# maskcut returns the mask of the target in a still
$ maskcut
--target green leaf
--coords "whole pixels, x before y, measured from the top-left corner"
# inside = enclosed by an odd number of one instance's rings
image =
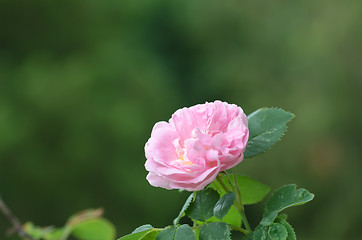
[[[195,235],[192,229],[189,225],[185,224],[178,227],[174,226],[171,226],[166,228],[162,231],[159,234],[156,239],[157,240],[196,240]]]
[[[26,222],[23,227],[26,233],[33,237],[35,239],[42,239],[48,237],[48,239],[51,239],[51,235],[60,233],[64,230],[62,229],[55,229],[52,227],[40,227],[36,226],[31,222]]]
[[[254,232],[249,233],[242,239],[245,240],[296,240],[296,236],[294,231],[290,224],[285,220],[287,215],[283,214],[282,214],[275,219],[275,223],[272,224],[267,226],[259,225],[257,227],[254,231]]]
[[[72,226],[72,235],[77,238],[81,240],[100,240],[98,239],[107,240],[114,240],[116,236],[116,232],[115,228],[112,223],[111,223],[107,220],[102,218],[98,218],[96,219],[92,219],[80,222],[79,223]]]
[[[306,190],[302,188],[297,190],[295,184],[289,184],[291,185],[286,185],[279,189],[275,191],[268,201],[266,203],[264,211],[263,219],[261,220],[261,224],[265,226],[271,225],[274,221],[280,211],[284,210],[286,208],[293,206],[301,205],[310,201],[314,198],[314,195],[310,193]]]
[[[76,213],[69,218],[66,224],[67,227],[71,227],[83,221],[89,220],[92,219],[96,219],[102,216],[103,214],[103,209],[101,208],[97,208],[99,209],[87,209]]]
[[[174,240],[176,232],[177,227],[175,226],[169,226],[171,227],[166,227],[165,229],[160,232],[156,239],[157,240]]]
[[[280,219],[287,220],[287,215],[285,214],[281,214],[279,215],[278,215],[277,219]]]
[[[253,232],[251,232],[249,233],[242,238],[242,240],[253,240]]]
[[[143,231],[153,229],[153,228],[150,224],[146,224],[144,225],[143,225],[135,229],[132,233],[142,232]]]
[[[273,223],[275,224],[271,225],[268,231],[268,234],[271,239],[272,240],[286,240],[288,235],[287,229],[281,224],[277,223]]]
[[[270,189],[268,186],[253,179],[247,176],[245,176],[237,175],[237,178],[241,196],[244,205],[253,204],[254,204],[262,200],[269,193]]]
[[[201,229],[199,235],[199,240],[231,240],[230,234],[230,230],[227,224],[222,222],[214,222],[204,225]]]
[[[129,234],[129,235],[124,236],[118,239],[119,240],[155,240],[158,235],[162,231],[158,229],[149,229],[144,231]]]
[[[243,204],[246,205],[254,204],[260,201],[267,195],[270,190],[270,188],[266,185],[255,180],[247,176],[237,175],[237,179],[240,192]],[[220,195],[222,196],[227,193],[226,192],[221,186],[219,182],[215,181],[211,184],[211,187],[217,190],[219,190]],[[223,176],[222,180],[229,189],[232,189],[229,183],[227,176]]]
[[[57,240],[61,239],[61,237],[63,234],[64,229],[62,228],[58,229],[56,229],[50,233],[47,234],[43,236],[43,239],[46,240]]]
[[[178,227],[176,233],[174,240],[196,240],[195,234],[194,233],[192,229],[189,225],[185,224]]]
[[[236,226],[241,226],[242,220],[240,213],[238,211],[235,206],[232,206],[229,210],[227,214],[223,217],[222,221],[228,224]]]
[[[219,198],[219,194],[214,190],[210,188],[207,188],[203,190],[198,192],[197,192],[195,201],[191,203],[187,210],[186,209],[186,214],[191,218],[195,220],[203,221],[204,222],[208,219],[213,216],[213,210],[215,205]]]
[[[256,231],[247,234],[243,239],[244,240],[270,240],[270,237],[268,235],[268,227],[265,227],[260,225],[254,230]]]
[[[254,237],[251,239],[256,240],[265,240],[269,239],[268,232],[268,228],[263,226],[258,226],[260,227],[257,227],[253,233],[252,237]]]
[[[237,226],[241,226],[242,220],[241,216],[237,209],[236,210],[235,206],[231,206],[231,207],[228,212],[221,220],[217,218],[214,216],[208,219],[207,221],[208,223],[215,222],[224,222],[231,225]],[[202,222],[197,221],[197,223],[202,224]]]
[[[179,221],[183,215],[186,210],[189,206],[193,198],[193,194],[190,194],[190,195],[187,199],[180,212],[178,216],[174,219],[173,224],[176,225],[177,225]]]
[[[296,240],[296,235],[293,228],[292,227],[285,219],[281,218],[280,217],[279,215],[278,218],[277,217],[276,222],[281,224],[286,228],[288,235],[287,240]]]
[[[263,108],[254,112],[248,116],[249,140],[246,149],[244,153],[244,157],[247,158],[252,157],[264,152],[268,149],[282,137],[285,132],[287,128],[287,124],[294,116],[293,114],[278,108]]]
[[[228,212],[230,208],[233,204],[235,200],[236,196],[234,192],[229,192],[220,198],[216,204],[213,211],[214,212],[214,216],[220,219],[222,219]]]

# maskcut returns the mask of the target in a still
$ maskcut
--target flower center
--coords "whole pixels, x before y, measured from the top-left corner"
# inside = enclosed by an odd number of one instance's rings
[[[194,164],[186,158],[186,149],[180,144],[180,140],[179,139],[175,139],[173,143],[175,147],[176,152],[178,157],[179,158],[174,161],[181,166],[189,166]]]
[[[176,149],[176,152],[179,158],[179,159],[176,160],[176,162],[177,162],[181,165],[192,165],[194,164],[187,159],[185,159],[185,151],[182,149]]]

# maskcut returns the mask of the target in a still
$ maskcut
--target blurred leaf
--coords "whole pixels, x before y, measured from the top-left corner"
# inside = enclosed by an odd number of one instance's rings
[[[116,232],[115,228],[112,223],[107,220],[103,218],[98,217],[102,215],[103,211],[102,209],[90,209],[77,213],[70,217],[66,224],[64,228],[55,229],[52,227],[40,227],[34,226],[34,224],[30,222],[24,224],[24,230],[35,239],[54,240],[67,239],[71,233],[75,238],[82,240],[94,240],[99,239],[110,240],[115,238]]]
[[[207,188],[203,190],[198,192],[197,192],[195,201],[191,203],[187,210],[186,209],[186,214],[191,218],[195,220],[203,221],[204,222],[208,219],[213,216],[213,210],[216,203],[219,199],[219,194],[214,190],[210,188]]]
[[[227,224],[222,222],[214,222],[204,225],[201,229],[199,235],[199,240],[231,240],[230,234],[230,230]]]
[[[32,222],[28,222],[23,225],[23,230],[35,239],[40,239],[49,234],[55,231],[54,227],[41,227],[35,226]]]
[[[286,185],[279,189],[275,191],[268,201],[267,201],[265,206],[263,218],[261,224],[265,226],[273,224],[273,223],[279,212],[283,210],[288,207],[294,206],[301,205],[310,201],[314,198],[314,195],[310,193],[306,190],[302,188],[297,190],[295,184],[289,184],[291,185]]]
[[[180,212],[178,216],[174,219],[173,223],[174,225],[178,224],[179,221],[183,215],[186,210],[189,206],[193,198],[193,194],[190,194],[190,195],[187,199]]]
[[[268,234],[271,239],[272,240],[286,240],[288,235],[287,229],[281,224],[277,223],[275,223],[269,227]]]
[[[53,231],[47,234],[43,237],[44,239],[45,240],[59,240],[63,234],[64,230],[63,228],[59,228],[61,229],[56,229]]]
[[[290,121],[294,116],[293,114],[285,111],[281,109],[273,108],[263,108],[251,113],[248,117],[249,139],[246,149],[244,153],[244,157],[247,158],[252,157],[264,152],[268,149],[282,137],[287,128],[286,123]]]
[[[72,235],[77,238],[83,240],[114,240],[116,237],[116,230],[112,223],[111,224],[108,220],[101,218],[96,218],[98,219],[94,219],[83,221],[75,225],[73,225],[72,230]]]
[[[247,176],[239,175],[237,175],[237,179],[239,187],[242,200],[244,205],[254,204],[260,201],[267,195],[270,190],[270,188],[266,185],[255,180]],[[211,185],[211,187],[218,190],[221,196],[222,195],[223,196],[226,192],[217,181],[214,181]],[[226,185],[231,189],[227,176],[223,176],[222,180],[225,184]]]
[[[66,225],[71,227],[83,221],[84,221],[101,217],[102,216],[104,212],[102,208],[97,208],[99,209],[87,209],[77,213],[73,214],[68,220]]]
[[[229,192],[220,198],[216,204],[213,211],[214,212],[214,216],[220,219],[222,219],[228,212],[230,208],[233,204],[236,197],[235,193],[233,192]]]

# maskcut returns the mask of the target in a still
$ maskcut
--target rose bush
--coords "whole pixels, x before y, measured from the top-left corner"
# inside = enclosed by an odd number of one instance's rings
[[[246,116],[241,108],[233,104],[229,104],[225,102],[215,101],[215,102],[196,105],[189,108],[180,109],[176,111],[168,122],[162,121],[155,124],[152,131],[151,136],[145,146],[146,161],[145,166],[149,172],[147,179],[151,185],[168,189],[184,189],[188,191],[198,191],[204,188],[216,178],[219,172],[232,168],[243,160],[243,153],[246,147],[249,135],[248,124]]]
[[[280,213],[287,208],[302,205],[312,200],[315,195],[302,188],[297,189],[295,184],[284,185],[273,193],[265,202],[264,213],[258,225],[254,227],[249,224],[245,211],[244,205],[249,205],[259,203],[266,197],[270,190],[268,186],[244,175],[239,175],[234,167],[245,158],[249,158],[264,153],[282,137],[287,128],[287,123],[294,118],[293,114],[278,108],[261,108],[246,116],[241,108],[235,105],[219,101],[211,102],[177,110],[168,122],[157,122],[152,131],[151,136],[145,146],[146,160],[145,167],[149,172],[147,179],[151,185],[168,189],[184,189],[192,192],[186,200],[179,213],[169,226],[161,228],[146,224],[135,229],[132,233],[122,237],[118,240],[139,240],[143,239],[156,240],[172,239],[193,240],[204,240],[208,239],[229,240],[242,234],[242,240],[258,240],[262,239],[285,240],[296,240],[296,235],[292,226],[286,220],[288,215]],[[183,217],[188,218],[193,224],[181,224]],[[236,231],[239,235],[231,235]],[[232,168],[229,172],[223,171]]]

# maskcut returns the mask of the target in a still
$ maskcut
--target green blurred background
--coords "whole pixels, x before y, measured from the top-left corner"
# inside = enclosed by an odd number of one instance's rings
[[[239,172],[257,179],[275,188],[287,183],[296,183],[316,194],[315,199],[307,205],[286,211],[300,239],[362,239],[361,227],[362,217],[361,157],[362,129],[361,97],[362,83],[362,2],[357,0],[236,1],[162,0],[83,1],[79,0],[50,1],[46,0],[0,0],[0,194],[22,222],[30,220],[39,225],[52,225],[61,226],[72,213],[83,209],[101,206],[105,208],[105,216],[117,226],[118,236],[127,234],[140,225],[147,223],[160,227],[168,225],[177,214],[188,194],[151,187],[146,180],[144,145],[149,137],[153,125],[159,120],[168,120],[173,112],[179,108],[218,99],[241,106],[247,114],[263,106],[281,107],[296,114],[285,137],[266,154],[243,162],[239,166]],[[245,209],[253,227],[261,217],[262,209],[257,206],[250,206]],[[5,231],[10,226],[4,217],[0,215],[0,239],[5,239]]]

